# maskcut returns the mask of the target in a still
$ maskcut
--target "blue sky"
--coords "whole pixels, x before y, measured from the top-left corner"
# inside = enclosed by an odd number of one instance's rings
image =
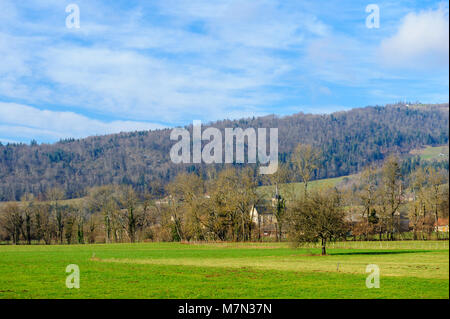
[[[136,1],[56,0],[0,0],[0,142],[53,142],[63,138],[186,125],[197,119],[207,121],[270,114],[286,115],[300,112],[325,113],[370,105],[382,105],[403,100],[431,103],[449,102],[449,39],[448,1],[357,1],[217,0],[213,1],[187,0]],[[80,28],[67,28],[65,7],[72,3],[77,4],[80,10]],[[380,7],[380,28],[366,28],[366,6],[372,3]]]

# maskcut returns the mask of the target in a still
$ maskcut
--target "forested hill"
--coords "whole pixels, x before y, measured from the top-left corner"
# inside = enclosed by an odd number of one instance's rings
[[[176,142],[170,141],[170,128],[165,130],[145,131],[90,137],[77,140],[71,139],[52,144],[32,145],[16,144],[0,145],[0,200],[18,200],[25,193],[30,192],[36,195],[42,194],[50,187],[59,186],[65,189],[67,198],[82,196],[87,187],[113,183],[121,183],[132,184],[139,191],[148,191],[155,192],[180,171],[202,169],[198,166],[173,164],[169,157],[170,148]],[[361,108],[326,115],[298,114],[283,117],[271,116],[233,120],[218,121],[209,125],[222,129],[228,127],[260,127],[264,128],[277,127],[279,131],[279,156],[282,161],[286,161],[290,153],[298,143],[313,144],[323,150],[323,167],[317,177],[321,178],[345,175],[357,172],[369,163],[382,160],[388,154],[394,152],[406,153],[415,148],[425,145],[440,145],[449,143],[449,103],[437,105],[393,105]]]

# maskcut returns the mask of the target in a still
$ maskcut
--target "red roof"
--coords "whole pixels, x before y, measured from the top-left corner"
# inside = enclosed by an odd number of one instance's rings
[[[449,218],[438,218],[437,225],[440,226],[447,226],[449,223]]]

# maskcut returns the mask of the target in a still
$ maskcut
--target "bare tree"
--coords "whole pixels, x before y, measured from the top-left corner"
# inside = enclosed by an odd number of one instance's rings
[[[314,174],[319,167],[320,163],[321,152],[319,150],[308,144],[298,144],[294,151],[292,155],[292,160],[304,184],[304,189],[305,199],[307,196],[307,189],[309,181],[314,177]]]
[[[32,232],[32,216],[34,208],[35,203],[34,202],[34,195],[28,193],[23,195],[21,199],[22,203],[23,208],[24,207],[23,211],[24,225],[23,232],[23,236],[25,239],[27,244],[29,245],[31,244]]]
[[[400,219],[399,208],[403,201],[403,191],[402,178],[399,161],[395,156],[390,156],[385,162],[382,169],[382,186],[379,190],[380,202],[383,213],[388,219],[388,228],[390,240],[394,240],[395,227],[400,232],[399,225]],[[396,224],[395,217],[398,213],[398,219]]]
[[[427,171],[428,179],[430,188],[429,195],[429,201],[433,211],[434,218],[434,222],[437,239],[439,239],[438,222],[439,214],[439,210],[442,200],[442,191],[441,187],[447,180],[446,176],[442,171],[438,171],[431,166]]]
[[[89,192],[88,199],[88,206],[91,211],[95,212],[99,212],[103,216],[103,220],[105,231],[105,242],[110,244],[113,230],[113,219],[115,211],[118,209],[116,196],[117,192],[117,187],[113,185],[107,185],[109,186],[104,186],[92,188]]]
[[[63,217],[64,212],[58,205],[58,201],[64,198],[64,191],[61,189],[56,187],[48,190],[46,196],[49,201],[51,201],[55,215],[56,222],[57,228],[57,237],[61,245],[63,242],[64,219],[64,215]]]
[[[75,219],[77,227],[77,243],[80,244],[84,244],[85,242],[85,234],[84,227],[86,219],[87,213],[86,201],[82,201],[76,208],[76,214]]]
[[[182,173],[176,177],[174,181],[167,186],[167,188],[169,195],[169,203],[170,219],[176,233],[180,240],[189,240],[190,238],[201,239],[205,238],[206,218],[207,220],[205,209],[205,195],[204,182],[202,178],[195,174],[190,174]]]
[[[52,244],[51,243],[52,239],[56,234],[56,226],[51,217],[51,205],[47,203],[43,203],[45,204],[40,204],[36,214],[36,219],[39,220],[39,221],[42,237],[46,245]]]
[[[281,164],[278,169],[276,173],[269,175],[269,180],[271,184],[275,186],[275,193],[272,202],[273,211],[276,218],[276,233],[277,241],[281,241],[283,232],[283,228],[284,220],[286,216],[287,207],[286,206],[287,202],[288,192],[286,183],[290,180],[290,171],[287,164]]]
[[[345,214],[342,208],[341,201],[341,196],[336,190],[330,189],[320,191],[314,191],[306,198],[301,201],[297,201],[293,206],[290,218],[290,235],[295,243],[299,245],[306,242],[315,242],[320,241],[322,249],[322,255],[326,255],[326,246],[328,241],[344,237],[348,229],[348,225],[345,219]]]
[[[252,207],[255,207],[260,200],[260,198],[257,192],[257,185],[251,169],[242,169],[237,176],[237,181],[236,181],[234,190],[237,211],[239,213],[240,219],[239,224],[240,222],[241,234],[236,239],[240,238],[242,241],[251,240],[252,222],[250,214]]]
[[[23,233],[22,227],[24,222],[20,209],[19,205],[16,203],[8,203],[3,209],[2,224],[5,230],[9,235],[12,240],[13,244],[17,245],[19,242],[21,233]]]
[[[418,239],[417,234],[419,230],[422,231],[424,230],[424,223],[427,218],[426,188],[427,178],[425,170],[421,168],[419,168],[411,175],[410,190],[414,199],[409,203],[408,208],[409,211],[408,214],[413,230],[413,239]]]
[[[364,225],[361,225],[364,230],[365,239],[367,240],[371,227],[369,220],[370,215],[374,209],[377,199],[377,175],[376,170],[372,167],[368,167],[361,173],[360,178],[360,188],[357,194],[358,199],[362,205],[362,218]]]
[[[126,225],[125,227],[129,238],[131,243],[134,243],[136,240],[137,214],[137,202],[138,200],[136,194],[131,186],[127,186],[122,188],[121,197],[120,199],[122,204],[126,209],[127,212],[125,220],[126,220]]]

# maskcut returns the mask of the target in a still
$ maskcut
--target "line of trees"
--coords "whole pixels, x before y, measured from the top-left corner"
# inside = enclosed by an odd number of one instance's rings
[[[147,202],[140,202],[131,186],[121,186],[111,185],[91,188],[87,197],[73,201],[62,200],[63,190],[56,188],[50,189],[46,195],[47,201],[38,201],[31,195],[24,196],[21,202],[14,202],[8,203],[2,207],[0,217],[0,225],[3,231],[0,240],[5,240],[17,245],[21,240],[28,244],[32,242],[49,244],[53,243],[64,244],[79,244],[101,242],[120,242],[141,240],[146,237],[141,233],[149,225],[157,221],[152,219],[156,215],[151,210]]]
[[[430,239],[433,232],[439,240],[439,232],[435,232],[440,217],[448,220],[449,206],[449,193],[448,170],[438,170],[431,166],[425,168],[420,167],[407,176],[403,176],[401,172],[401,164],[395,157],[389,157],[381,169],[369,168],[362,172],[356,184],[352,185],[351,190],[348,190],[348,204],[359,216],[359,221],[353,226],[352,234],[366,240],[376,235],[381,239],[384,233],[391,240],[395,239],[395,233],[400,239],[404,231],[411,231],[414,239]],[[402,227],[402,221],[407,219],[408,223],[407,228]]]
[[[46,193],[46,201],[39,201],[30,195],[24,196],[21,202],[6,203],[0,210],[1,240],[17,244],[22,241],[28,244],[32,242],[56,243],[61,244],[105,242],[133,242],[145,240],[179,241],[200,240],[244,241],[253,240],[253,225],[248,211],[262,198],[257,193],[257,184],[254,177],[254,171],[250,169],[237,170],[230,168],[220,172],[207,181],[195,174],[181,173],[167,187],[168,196],[156,199],[150,195],[143,199],[139,198],[131,186],[110,185],[91,188],[85,198],[67,201],[62,200],[63,191],[55,187]]]
[[[276,174],[267,176],[264,183],[271,186],[269,194],[258,188],[258,177],[252,168],[237,169],[232,167],[219,171],[211,170],[204,174],[181,172],[166,188],[166,197],[156,196],[150,193],[139,195],[134,188],[128,185],[109,185],[90,188],[85,197],[73,200],[63,200],[64,192],[58,188],[53,188],[46,192],[43,200],[37,200],[33,195],[25,194],[20,202],[11,202],[0,206],[0,241],[12,243],[78,244],[102,242],[173,241],[253,241],[262,240],[261,231],[255,221],[255,208],[265,204],[267,209],[274,217],[274,225],[277,240],[288,240],[300,244],[306,242],[321,242],[323,255],[328,242],[339,239],[380,240],[400,239],[404,231],[412,233],[414,239],[428,239],[434,234],[438,218],[448,218],[448,170],[438,170],[431,166],[418,168],[408,175],[402,174],[402,162],[394,157],[389,157],[382,167],[369,167],[356,177],[342,181],[338,186],[327,188],[308,183],[321,167],[321,152],[309,145],[298,145],[289,162],[280,166]],[[405,217],[409,217],[409,228],[403,229],[401,223]],[[294,179],[301,179],[302,185],[286,182]]]

